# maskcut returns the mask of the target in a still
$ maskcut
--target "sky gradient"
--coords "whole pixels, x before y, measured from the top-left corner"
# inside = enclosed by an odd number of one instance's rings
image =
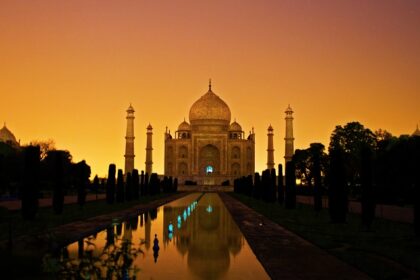
[[[116,163],[118,168],[124,168],[126,110],[131,102],[135,110],[135,168],[144,169],[146,128],[150,121],[153,127],[154,171],[163,172],[163,134],[167,125],[173,132],[188,113],[192,103],[207,91],[208,79],[212,78],[213,90],[230,106],[232,114],[247,133],[254,126],[256,134],[256,170],[263,170],[266,164],[267,128],[271,123],[274,128],[275,163],[284,163],[284,111],[289,103],[294,110],[295,148],[307,148],[311,142],[320,142],[328,146],[330,135],[336,125],[356,120],[373,130],[383,128],[396,135],[412,133],[420,119],[420,0],[347,0],[197,1],[86,1],[35,1],[1,0],[0,5],[0,118],[23,144],[36,140],[53,139],[59,149],[68,149],[76,162],[85,159],[92,168],[93,174],[106,175],[108,163]]]

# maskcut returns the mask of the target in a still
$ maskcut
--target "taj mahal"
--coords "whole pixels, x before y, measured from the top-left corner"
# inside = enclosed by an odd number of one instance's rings
[[[252,130],[247,136],[242,129],[241,125],[235,121],[231,122],[231,112],[229,106],[217,95],[212,90],[210,81],[208,91],[191,106],[189,113],[189,123],[184,120],[178,127],[178,129],[173,137],[168,131],[165,134],[165,155],[164,159],[165,175],[176,177],[182,182],[190,181],[195,182],[200,185],[219,185],[224,182],[231,181],[236,178],[254,173],[255,167],[255,135]]]
[[[164,136],[164,176],[177,177],[180,184],[215,185],[227,185],[232,184],[234,179],[244,176],[253,175],[255,171],[255,133],[253,128],[246,134],[236,119],[232,121],[230,108],[212,89],[212,84],[210,79],[208,91],[193,103],[189,111],[189,120],[183,120],[173,135],[167,127]],[[127,125],[125,159],[125,173],[132,172],[134,168],[134,108],[130,105],[127,111]],[[285,160],[290,161],[294,153],[293,120],[293,112],[290,106],[286,109]],[[152,144],[153,127],[149,124],[147,131],[145,173],[153,173]],[[275,168],[274,160],[273,129],[270,124],[267,131],[267,169]]]

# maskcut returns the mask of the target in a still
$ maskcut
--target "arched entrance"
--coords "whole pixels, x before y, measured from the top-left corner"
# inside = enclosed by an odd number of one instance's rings
[[[220,153],[219,149],[215,146],[210,144],[205,146],[200,150],[199,155],[199,174],[202,176],[206,176],[203,183],[207,185],[213,185],[214,183],[213,175],[220,174]]]

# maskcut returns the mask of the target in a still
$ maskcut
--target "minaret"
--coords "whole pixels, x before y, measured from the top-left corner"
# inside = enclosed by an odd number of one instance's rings
[[[153,152],[152,143],[152,137],[153,133],[152,131],[153,129],[151,125],[149,124],[147,128],[147,139],[146,152],[145,171],[150,175],[152,172],[152,167],[153,163],[152,158],[152,150]]]
[[[271,123],[270,126],[268,128],[268,135],[267,133],[268,139],[267,158],[267,169],[273,169],[275,164],[274,161],[274,152],[273,135],[274,137],[273,130]]]
[[[286,119],[286,125],[285,144],[285,154],[284,159],[285,157],[285,162],[291,161],[294,153],[294,147],[293,126],[293,111],[289,103],[288,107],[285,112],[286,114],[285,121]]]
[[[134,133],[134,112],[135,112],[133,108],[130,103],[130,105],[126,112],[127,112],[127,118],[126,116],[127,122],[126,139],[125,160],[125,173],[126,175],[129,171],[131,174],[134,168],[134,156],[135,158],[134,149],[134,138],[135,140]]]

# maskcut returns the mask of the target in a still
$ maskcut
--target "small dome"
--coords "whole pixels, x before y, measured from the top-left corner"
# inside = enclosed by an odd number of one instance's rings
[[[197,121],[201,121],[214,120],[226,122],[229,124],[231,119],[231,114],[230,110],[228,106],[220,97],[213,93],[211,89],[211,85],[210,84],[208,92],[195,102],[192,106],[189,113],[189,118],[191,123]]]
[[[271,124],[270,124],[268,128],[268,131],[273,131],[273,128]]]
[[[189,123],[185,121],[185,118],[184,120],[178,127],[178,131],[187,131],[191,130],[190,124]]]
[[[147,126],[147,130],[152,130],[153,128],[149,122],[149,125]]]
[[[242,131],[242,127],[239,125],[240,124],[236,122],[236,119],[230,126],[229,130],[231,131],[235,131],[240,132]]]
[[[0,141],[3,142],[7,143],[18,144],[15,137],[11,131],[7,128],[5,124],[4,125],[2,129],[0,129]]]

